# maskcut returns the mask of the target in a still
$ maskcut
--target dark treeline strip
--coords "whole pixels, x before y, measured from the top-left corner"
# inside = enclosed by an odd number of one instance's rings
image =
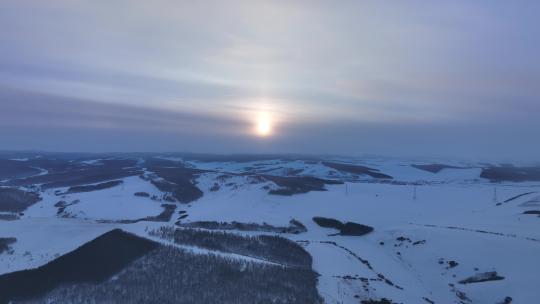
[[[198,221],[186,223],[177,223],[176,225],[180,227],[187,228],[199,228],[211,230],[228,230],[251,231],[258,231],[280,233],[286,233],[297,234],[302,233],[307,231],[306,227],[300,222],[296,220],[292,219],[289,226],[285,227],[279,227],[270,225],[266,223],[261,224],[255,223],[245,223],[233,221],[231,222],[203,221]]]
[[[149,234],[173,241],[178,244],[193,246],[218,251],[254,257],[260,259],[280,264],[297,267],[306,268],[311,268],[312,263],[312,259],[308,252],[302,247],[296,243],[287,239],[281,237],[264,235],[256,236],[243,236],[231,233],[191,229],[176,229],[172,227],[162,227],[149,233]]]
[[[75,186],[102,182],[138,175],[142,173],[141,169],[134,167],[137,161],[133,160],[116,159],[114,160],[101,160],[99,164],[93,165],[87,165],[82,163],[53,160],[41,160],[44,168],[50,172],[46,174],[10,180],[5,184],[15,186],[26,186],[39,184],[44,189]]]
[[[309,176],[283,176],[261,175],[261,177],[274,183],[279,186],[279,189],[273,189],[269,191],[269,194],[278,195],[290,196],[290,195],[306,193],[312,191],[326,191],[325,185],[330,184],[344,184],[340,181],[323,179]]]
[[[102,282],[121,270],[136,259],[156,248],[158,244],[152,241],[115,229],[50,262],[45,265],[35,269],[19,271],[0,275],[0,303],[6,303],[13,300],[33,298],[44,294],[63,284],[78,283],[95,283]]]
[[[352,222],[343,223],[340,221],[332,218],[318,217],[313,217],[313,221],[322,227],[327,228],[334,228],[340,231],[339,235],[360,236],[364,235],[373,231],[373,227]]]
[[[318,304],[323,302],[316,289],[317,275],[310,269],[290,268],[261,263],[233,260],[210,254],[195,254],[170,246],[161,246],[134,262],[112,279],[99,284],[85,284],[65,285],[40,298],[24,303],[90,303],[195,304],[201,303],[218,304],[302,304],[307,303]]]
[[[182,203],[189,203],[202,197],[203,193],[196,185],[195,180],[198,175],[204,171],[195,169],[180,167],[165,167],[153,166],[148,168],[148,170],[154,173],[163,180],[151,180],[152,183],[161,191],[170,193],[176,200]]]
[[[42,199],[38,194],[31,192],[24,191],[16,188],[0,187],[0,211],[5,212],[22,212],[28,207],[36,203]]]
[[[65,193],[60,193],[63,194],[68,194],[75,193],[88,192],[107,189],[110,188],[117,186],[123,183],[123,181],[121,180],[112,180],[114,181],[110,181],[93,185],[89,185],[75,186],[69,188]]]
[[[345,172],[353,174],[367,175],[379,179],[393,179],[393,177],[386,174],[381,173],[378,169],[371,168],[363,166],[357,165],[348,164],[331,162],[323,162],[323,165],[339,171]]]
[[[16,238],[12,237],[8,237],[6,238],[0,238],[0,253],[1,255],[4,251],[8,251],[12,248],[11,247],[10,245],[14,244],[17,240]]]
[[[492,167],[484,168],[481,173],[480,177],[488,179],[493,182],[499,182],[508,181],[513,182],[536,181],[540,181],[540,166],[536,167],[525,167],[503,166],[496,167]]]

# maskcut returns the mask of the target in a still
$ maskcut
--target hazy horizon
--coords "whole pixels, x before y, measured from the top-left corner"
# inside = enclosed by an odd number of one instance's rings
[[[263,159],[268,160],[273,159],[284,158],[308,160],[313,159],[342,159],[345,161],[394,160],[424,163],[429,163],[438,164],[446,162],[468,164],[481,167],[498,166],[535,167],[540,165],[540,161],[534,160],[519,160],[495,158],[443,156],[423,155],[402,155],[382,154],[360,153],[356,154],[336,153],[313,153],[305,152],[301,153],[291,152],[278,152],[274,153],[256,152],[233,152],[229,153],[201,152],[185,150],[166,150],[160,151],[144,150],[138,151],[134,150],[118,151],[94,151],[72,150],[61,151],[55,150],[23,149],[7,150],[0,150],[0,156],[9,159],[16,159],[20,157],[29,157],[33,155],[39,155],[46,158],[52,156],[64,155],[74,157],[80,155],[83,159],[88,158],[104,156],[119,157],[131,157],[148,155],[167,158],[186,157],[189,159],[200,157],[211,159],[215,157],[226,159],[231,159],[231,161],[238,157],[244,157],[253,158],[253,160]]]
[[[0,64],[0,150],[26,150],[68,152],[153,152],[184,151],[215,154],[291,154],[379,155],[391,157],[430,157],[509,162],[538,162],[540,153],[539,131],[540,95],[540,20],[536,17],[540,4],[535,1],[523,1],[518,4],[505,1],[457,1],[437,3],[415,1],[395,3],[376,1],[345,1],[337,3],[320,1],[270,2],[256,1],[199,2],[169,1],[118,1],[98,4],[92,1],[7,1],[0,2]]]

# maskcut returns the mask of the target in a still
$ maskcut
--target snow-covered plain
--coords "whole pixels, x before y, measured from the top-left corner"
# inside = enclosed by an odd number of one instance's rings
[[[358,303],[364,299],[388,298],[397,303],[501,303],[507,297],[512,297],[514,303],[535,303],[540,301],[540,258],[540,220],[539,216],[522,214],[526,210],[539,209],[540,183],[493,183],[480,177],[481,166],[459,163],[446,163],[459,168],[445,168],[436,173],[418,169],[403,161],[381,159],[351,160],[345,162],[369,167],[394,177],[392,183],[329,168],[320,162],[278,159],[248,162],[216,162],[186,161],[186,165],[194,168],[213,171],[199,174],[195,183],[204,193],[203,197],[188,204],[177,203],[175,214],[169,222],[111,223],[111,220],[131,220],[159,214],[162,210],[161,203],[148,197],[133,196],[136,191],[160,197],[164,194],[148,181],[137,176],[124,178],[121,185],[103,190],[57,196],[55,191],[65,192],[67,188],[50,189],[41,193],[43,200],[28,208],[18,221],[0,221],[0,237],[17,237],[12,254],[0,253],[0,274],[41,265],[116,227],[147,237],[149,230],[164,225],[173,225],[178,219],[178,211],[185,211],[186,216],[180,222],[206,221],[266,223],[277,226],[287,226],[291,219],[297,219],[307,227],[307,233],[281,235],[302,244],[313,257],[313,268],[320,274],[318,288],[327,303]],[[252,174],[284,176],[292,173],[296,176],[312,176],[345,181],[339,185],[326,185],[327,191],[316,191],[288,196],[270,195],[267,190],[277,188],[273,182],[254,179]],[[311,219],[315,216],[331,217],[344,222],[350,221],[374,227],[373,232],[363,236],[331,236],[336,230],[320,227]],[[476,274],[495,270],[504,280],[465,284],[458,282]],[[75,203],[66,207],[62,217],[54,205],[60,200]],[[508,199],[529,192],[513,200]],[[208,250],[198,250],[202,255]],[[88,164],[97,163],[87,159]]]

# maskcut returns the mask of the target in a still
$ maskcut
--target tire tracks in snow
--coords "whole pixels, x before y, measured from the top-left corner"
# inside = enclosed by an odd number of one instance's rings
[[[364,259],[351,250],[333,241],[313,241],[301,240],[296,242],[309,244],[310,243],[314,243],[327,244],[339,248],[344,251],[357,260],[365,266],[375,274],[377,278],[384,282],[388,285],[400,290],[404,288],[394,283],[389,279],[385,277],[382,273],[377,272],[373,267],[368,260]]]
[[[461,231],[477,233],[486,234],[504,237],[525,240],[540,243],[540,239],[529,237],[524,237],[513,234],[489,231],[478,229],[469,228],[454,226],[444,226],[429,224],[424,224],[410,223],[408,224],[419,226],[433,228],[445,229],[452,230],[457,230]]]

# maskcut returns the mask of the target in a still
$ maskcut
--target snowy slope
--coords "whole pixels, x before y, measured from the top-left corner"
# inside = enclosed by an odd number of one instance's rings
[[[324,165],[322,161],[284,160],[279,159],[245,162],[213,162],[189,161],[185,163],[194,168],[212,171],[199,174],[194,183],[204,194],[202,198],[188,204],[173,203],[178,208],[169,222],[110,223],[110,221],[131,220],[158,215],[163,209],[161,205],[165,194],[148,181],[136,176],[124,178],[121,185],[97,191],[57,195],[57,191],[65,192],[67,188],[51,189],[41,192],[42,200],[26,210],[18,221],[0,221],[0,237],[17,237],[12,254],[0,253],[0,273],[39,266],[109,230],[118,227],[149,238],[147,231],[163,225],[173,225],[179,218],[179,211],[186,212],[180,223],[200,221],[266,223],[276,226],[287,226],[292,218],[305,224],[308,231],[300,234],[281,234],[303,245],[313,257],[313,269],[319,273],[319,291],[328,303],[358,303],[363,299],[389,298],[398,303],[497,303],[510,296],[514,303],[535,303],[540,297],[540,291],[536,287],[540,274],[540,217],[521,213],[527,210],[540,210],[540,184],[535,182],[513,183],[509,182],[493,183],[480,177],[480,165],[446,161],[446,165],[457,168],[444,168],[435,173],[419,169],[411,165],[429,165],[435,162],[379,159],[331,159],[331,161],[368,167],[391,176],[393,180],[380,180],[368,176],[339,171]],[[268,190],[277,187],[272,181],[258,179],[257,175],[294,176],[308,176],[345,181],[343,185],[325,185],[326,191],[315,191],[289,196],[269,195]],[[363,236],[332,236],[337,230],[320,227],[312,220],[314,216],[330,217],[344,222],[350,221],[374,227],[374,232]],[[504,280],[460,285],[460,280],[488,271],[496,271]],[[76,203],[69,205],[61,215],[55,205],[61,200]],[[134,192],[145,192],[158,198],[134,196]],[[183,164],[182,158],[163,158]],[[190,248],[201,255],[209,252],[196,248]],[[98,160],[85,160],[86,164],[98,164]],[[236,233],[251,234],[266,233],[241,231]],[[229,255],[241,259],[246,257]]]

